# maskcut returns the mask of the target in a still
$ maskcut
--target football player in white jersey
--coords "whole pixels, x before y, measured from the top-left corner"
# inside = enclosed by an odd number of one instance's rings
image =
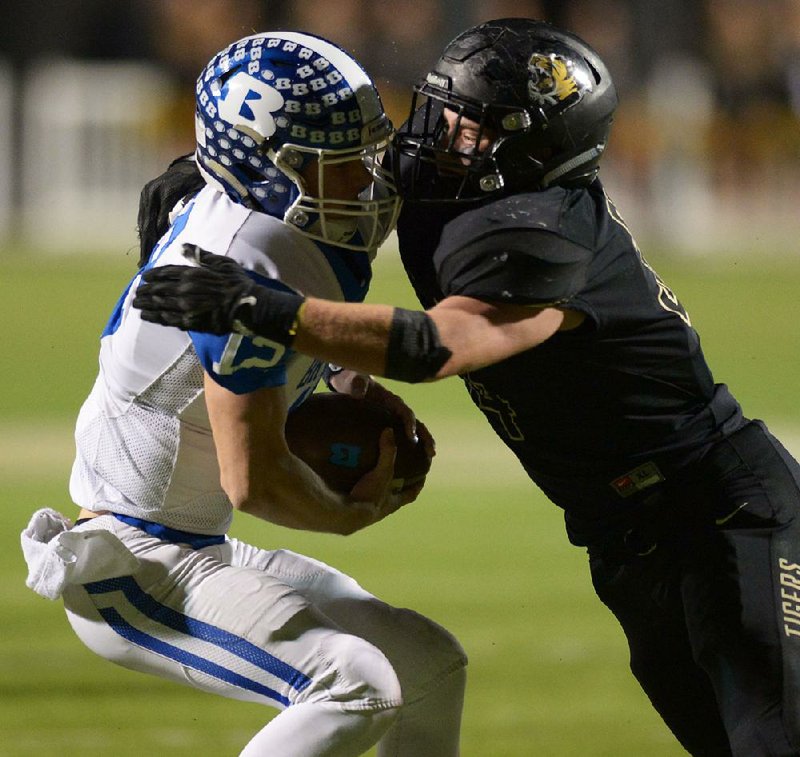
[[[317,561],[283,550],[263,550],[226,536],[234,508],[287,527],[347,534],[374,523],[415,498],[418,490],[399,495],[391,491],[394,444],[390,433],[383,436],[378,464],[346,496],[334,492],[288,449],[283,430],[288,412],[312,392],[323,374],[322,364],[265,339],[239,334],[214,336],[146,323],[131,306],[141,270],[121,297],[101,337],[99,376],[78,417],[70,494],[82,511],[76,524],[50,508],[36,512],[22,537],[31,587],[49,598],[63,597],[71,627],[90,649],[115,663],[232,698],[263,703],[282,710],[245,746],[242,754],[298,757],[359,755],[377,743],[379,755],[446,757],[457,754],[465,678],[464,650],[448,632],[415,612],[390,607],[362,589],[353,579]],[[343,301],[360,301],[368,291],[371,258],[395,223],[399,202],[392,183],[381,172],[378,159],[393,132],[372,81],[352,58],[331,42],[300,32],[263,33],[235,42],[213,58],[197,82],[197,163],[207,185],[173,209],[170,228],[151,252],[143,268],[185,262],[184,250],[198,247],[228,256],[247,268],[256,282],[285,291]],[[412,419],[410,409],[372,382],[367,391]]]

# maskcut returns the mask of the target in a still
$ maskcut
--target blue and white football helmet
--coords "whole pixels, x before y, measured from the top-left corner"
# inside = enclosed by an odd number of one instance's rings
[[[299,32],[269,32],[246,37],[216,54],[198,79],[196,91],[196,162],[207,183],[227,193],[236,202],[286,221],[311,238],[353,250],[373,251],[385,240],[396,222],[400,201],[390,174],[381,168],[381,158],[395,131],[385,112],[375,85],[360,65],[341,48],[322,38]],[[355,161],[363,163],[372,179],[355,200],[325,197],[325,167]],[[316,159],[318,196],[311,195],[301,174]]]

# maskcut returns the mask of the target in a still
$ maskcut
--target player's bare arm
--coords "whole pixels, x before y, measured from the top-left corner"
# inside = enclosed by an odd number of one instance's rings
[[[582,313],[553,307],[539,308],[486,302],[474,298],[459,296],[450,296],[427,312],[439,331],[441,342],[451,351],[452,355],[437,374],[436,378],[466,373],[503,360],[525,350],[538,346],[559,331],[576,328],[585,319]]]
[[[292,348],[300,352],[365,373],[381,376],[385,374],[386,352],[394,308],[389,306],[357,303],[339,303],[309,297],[305,302],[298,319]]]
[[[248,394],[235,394],[205,376],[205,397],[219,461],[221,485],[235,508],[273,523],[291,528],[342,534],[352,533],[376,522],[414,498],[408,494],[398,495],[391,492],[395,447],[390,432],[381,438],[381,449],[377,466],[360,480],[349,495],[341,495],[329,489],[317,474],[289,450],[283,432],[287,410],[281,389],[262,389]]]
[[[584,319],[581,313],[555,308],[537,308],[489,303],[469,297],[450,296],[427,312],[437,331],[442,346],[450,352],[450,357],[429,379],[434,380],[465,373],[494,363],[542,343],[558,331],[574,328]],[[309,298],[300,312],[293,347],[301,352],[334,362],[344,363],[356,369],[379,375],[387,375],[387,348],[392,338],[392,329],[397,328],[395,320],[396,308],[384,305],[345,304]]]
[[[381,305],[334,302],[266,289],[253,282],[235,261],[195,248],[187,248],[187,256],[193,257],[200,267],[166,266],[147,271],[133,304],[142,310],[142,318],[185,329],[224,333],[237,330],[271,339],[301,352],[369,374],[411,381],[434,380],[475,370],[541,344],[558,331],[577,327],[584,317],[577,312],[551,307],[540,308],[491,303],[468,297],[450,296],[425,313]]]

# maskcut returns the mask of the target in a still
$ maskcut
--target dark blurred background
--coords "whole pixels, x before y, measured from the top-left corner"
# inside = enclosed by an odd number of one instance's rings
[[[462,29],[488,18],[525,16],[549,20],[581,35],[601,53],[615,78],[622,101],[601,175],[637,234],[678,251],[703,254],[755,246],[763,253],[791,253],[800,227],[800,0],[333,0],[310,2],[267,0],[6,0],[0,32],[0,203],[0,239],[47,249],[94,248],[128,243],[132,237],[136,195],[142,182],[162,169],[171,157],[193,149],[194,78],[220,48],[246,35],[265,30],[298,29],[323,35],[355,54],[376,81],[394,122],[404,121],[411,86],[436,59],[443,46]]]

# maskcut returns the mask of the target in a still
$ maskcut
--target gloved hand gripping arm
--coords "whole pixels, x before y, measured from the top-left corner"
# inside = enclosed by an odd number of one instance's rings
[[[184,245],[184,256],[196,263],[197,267],[175,266],[163,266],[146,271],[133,303],[141,312],[141,317],[145,320],[192,331],[206,332],[221,335],[234,332],[250,335],[257,334],[289,347],[295,337],[298,314],[305,300],[302,296],[292,293],[273,290],[259,285],[234,261],[223,256],[213,254],[193,245]]]

